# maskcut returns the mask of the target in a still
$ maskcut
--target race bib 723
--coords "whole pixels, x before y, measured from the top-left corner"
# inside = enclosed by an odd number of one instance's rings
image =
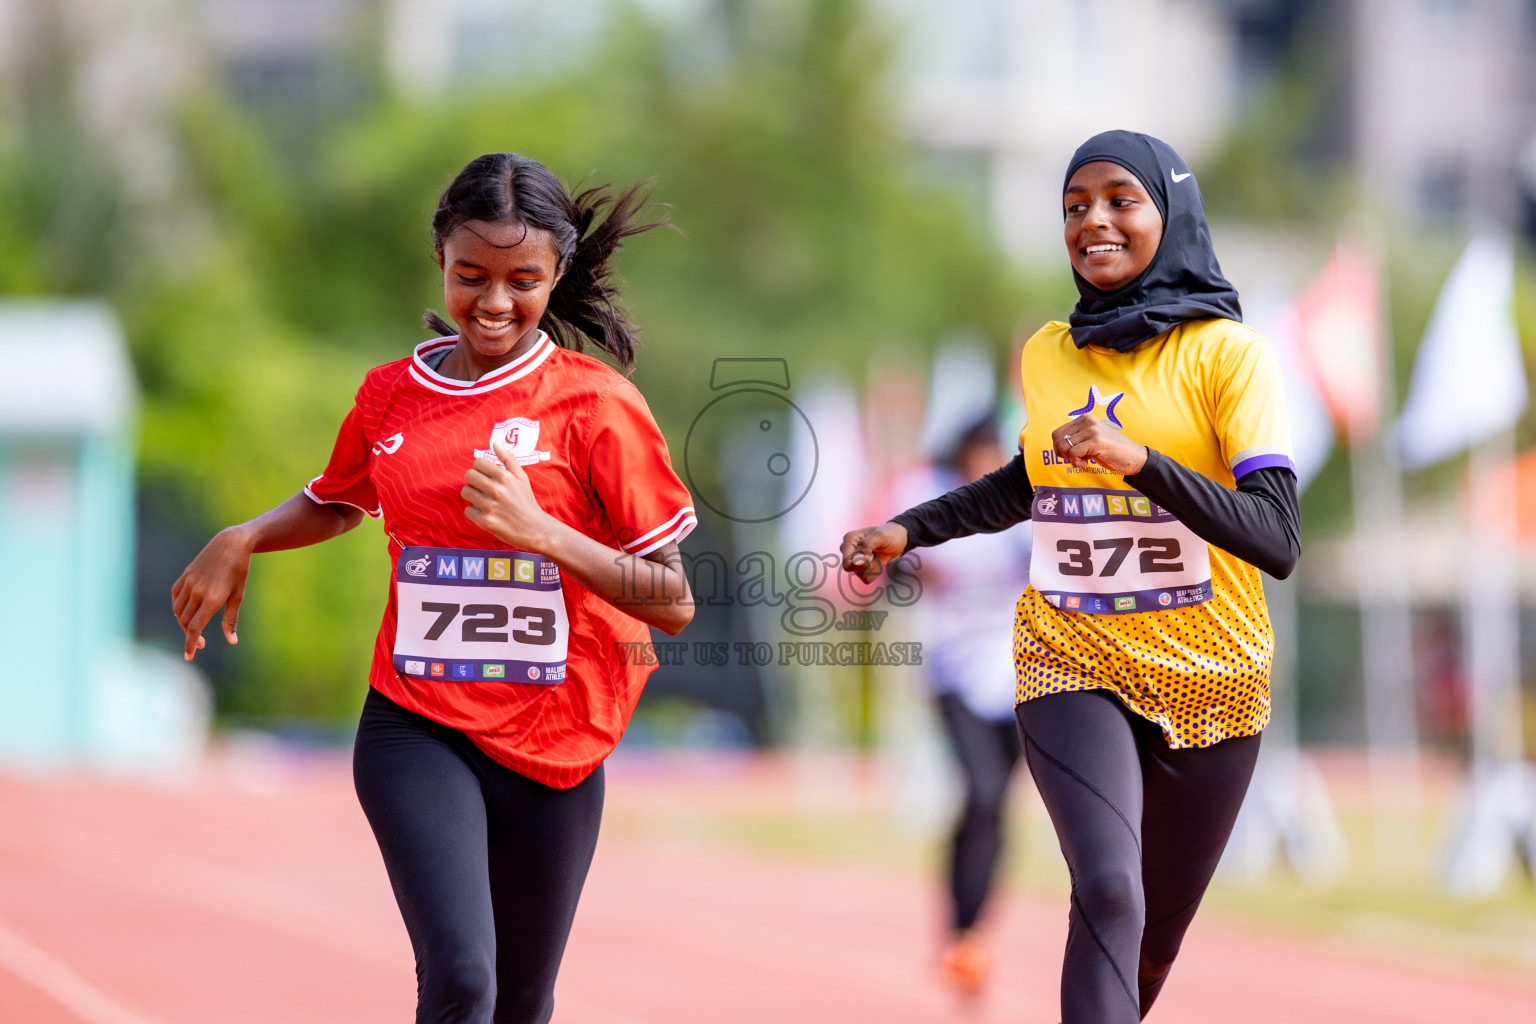
[[[513,682],[552,684],[564,681],[569,630],[558,565],[540,554],[509,551],[406,547],[399,556],[396,571],[398,618],[393,658],[394,667],[402,676],[458,682]]]
[[[1033,544],[1030,573],[1031,584],[1051,603],[1067,611],[1104,614],[1156,611],[1191,606],[1210,600],[1213,593],[1207,544],[1169,512],[1134,490],[1097,488],[1064,488],[1036,487],[1032,512]]]

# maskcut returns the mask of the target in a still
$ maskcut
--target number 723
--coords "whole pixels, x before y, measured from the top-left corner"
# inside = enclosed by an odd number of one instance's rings
[[[500,604],[475,604],[463,605],[435,602],[422,602],[421,609],[437,616],[423,638],[429,641],[438,640],[462,611],[461,636],[462,642],[508,642],[509,634],[505,629],[515,617],[529,628],[510,630],[510,639],[520,643],[543,646],[555,644],[557,636],[555,612],[547,608],[519,606],[510,609]]]

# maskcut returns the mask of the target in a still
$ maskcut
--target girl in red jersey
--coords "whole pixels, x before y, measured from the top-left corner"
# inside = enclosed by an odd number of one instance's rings
[[[548,1022],[558,966],[596,842],[603,798],[602,762],[621,737],[650,669],[617,655],[621,646],[648,642],[647,624],[676,635],[692,617],[692,602],[676,545],[697,524],[689,495],[674,473],[664,440],[639,392],[624,376],[580,350],[589,339],[626,370],[632,365],[636,332],[618,303],[608,264],[623,239],[655,225],[634,222],[643,199],[634,187],[613,198],[604,187],[571,196],[550,170],[531,158],[500,152],[471,161],[442,195],[431,225],[447,310],[458,331],[430,312],[427,324],[446,336],[367,373],[323,474],[275,509],[218,533],[174,584],[173,608],[186,634],[186,658],[205,645],[201,632],[222,605],[225,637],[232,643],[252,553],[316,544],[355,527],[365,514],[384,520],[394,572],[354,751],[355,788],[378,841],[414,949],[418,980],[417,1022]]]

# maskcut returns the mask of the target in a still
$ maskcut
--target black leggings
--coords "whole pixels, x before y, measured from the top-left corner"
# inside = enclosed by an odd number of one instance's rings
[[[1170,750],[1159,727],[1132,713],[1108,691],[1092,690],[1047,695],[1027,701],[1016,708],[1028,765],[1054,825],[1073,883],[1061,989],[1062,1024],[1128,1024],[1144,1017],[1159,993],[1223,851],[1250,780],[1259,747],[1258,735],[1229,739],[1205,748]]]
[[[989,721],[977,715],[956,694],[943,694],[938,697],[940,711],[965,780],[964,804],[950,842],[948,872],[954,930],[968,930],[976,924],[990,893],[1002,846],[1002,819],[1012,776],[1021,752],[1017,727],[1013,720]]]
[[[571,790],[546,787],[494,762],[461,733],[406,710],[371,689],[364,706],[354,749],[354,780],[359,799],[376,837],[413,946],[418,982],[417,1024],[546,1024],[553,1014],[553,987],[576,907],[596,845],[604,794],[602,766]]]

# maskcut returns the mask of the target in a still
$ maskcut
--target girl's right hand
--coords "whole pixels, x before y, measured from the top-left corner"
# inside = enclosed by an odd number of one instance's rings
[[[235,526],[218,533],[183,572],[172,588],[173,611],[186,636],[184,658],[190,662],[197,651],[207,646],[201,631],[221,606],[225,608],[222,625],[226,640],[231,644],[237,644],[236,625],[249,571],[254,546],[247,531]]]
[[[855,573],[864,583],[871,583],[886,565],[905,553],[908,537],[906,528],[894,522],[887,522],[880,525],[855,530],[845,534],[841,547],[844,571]]]

